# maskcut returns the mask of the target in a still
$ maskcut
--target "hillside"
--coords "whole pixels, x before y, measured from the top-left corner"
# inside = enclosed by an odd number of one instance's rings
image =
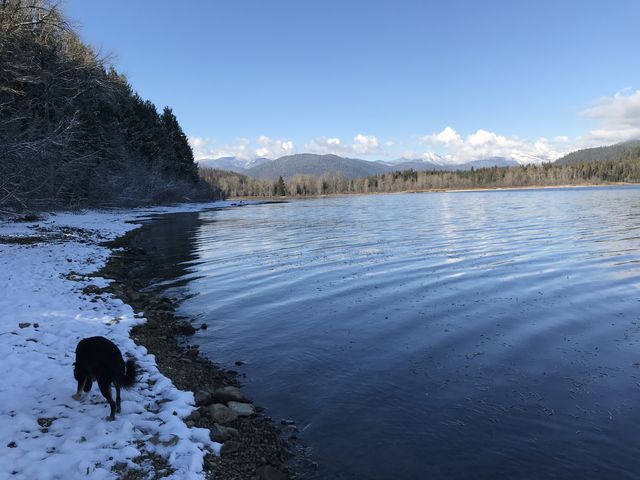
[[[135,205],[172,201],[214,198],[220,193],[199,179],[191,148],[183,131],[171,109],[166,106],[160,114],[154,104],[141,98],[125,78],[111,67],[89,46],[84,44],[53,2],[14,1],[0,2],[0,164],[0,207],[19,209],[36,209],[109,205]]]
[[[554,164],[563,165],[569,165],[587,162],[598,161],[614,161],[634,157],[640,157],[640,140],[633,140],[608,146],[584,149],[575,151],[564,156],[557,160]]]
[[[254,160],[259,164],[249,168],[242,168],[243,162],[231,157],[225,157],[211,161],[206,159],[197,163],[202,167],[222,169],[244,174],[259,179],[267,179],[274,180],[281,176],[285,178],[290,178],[296,175],[311,175],[315,176],[343,174],[346,178],[350,179],[396,171],[414,170],[419,171],[451,171],[466,170],[496,166],[502,167],[520,165],[515,161],[500,157],[495,157],[462,163],[438,163],[434,161],[402,158],[392,162],[378,161],[368,161],[359,159],[347,158],[335,155],[320,155],[307,153],[285,156],[272,161],[262,158]]]
[[[307,153],[285,156],[270,162],[247,169],[242,173],[258,179],[277,179],[280,175],[284,178],[289,178],[299,174],[318,176],[340,172],[346,177],[350,179],[387,172],[389,168],[375,162],[341,157],[336,155],[320,155]]]

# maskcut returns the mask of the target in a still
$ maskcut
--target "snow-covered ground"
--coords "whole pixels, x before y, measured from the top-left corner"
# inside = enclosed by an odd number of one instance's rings
[[[175,472],[170,478],[181,479],[202,478],[203,458],[207,451],[219,451],[219,445],[210,441],[207,430],[187,427],[181,418],[192,412],[194,401],[192,393],[180,391],[157,370],[154,357],[128,337],[130,328],[145,319],[135,317],[132,308],[110,295],[101,295],[98,301],[91,295],[82,294],[82,289],[89,284],[107,285],[106,279],[84,277],[103,266],[111,251],[97,242],[115,238],[136,227],[129,222],[155,213],[196,210],[211,206],[226,206],[227,201],[214,204],[117,211],[51,214],[34,223],[0,222],[0,236],[43,236],[35,227],[46,227],[49,241],[20,245],[0,242],[0,478],[22,480],[71,479],[99,479],[118,478],[112,468],[142,468],[131,460],[148,452],[164,456]],[[72,373],[75,348],[80,339],[96,335],[105,336],[116,343],[124,355],[134,356],[139,364],[138,382],[129,390],[123,390],[122,411],[112,423],[105,420],[110,409],[96,386],[78,402],[70,398],[77,387]],[[82,228],[89,235],[81,235],[64,227]]]

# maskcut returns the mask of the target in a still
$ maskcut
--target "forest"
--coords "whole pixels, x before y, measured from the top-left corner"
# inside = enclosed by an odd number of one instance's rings
[[[229,197],[254,197],[291,196],[298,197],[334,194],[359,194],[456,189],[523,187],[623,183],[640,183],[640,146],[615,160],[587,161],[582,163],[561,165],[556,163],[531,164],[514,167],[496,167],[458,171],[420,171],[410,170],[387,173],[350,180],[341,174],[316,176],[298,175],[276,181],[256,179],[232,172],[210,169],[200,169],[200,175],[205,181],[217,186]]]
[[[71,208],[85,206],[127,206],[153,203],[221,198],[222,193],[216,187],[200,179],[187,138],[170,108],[166,107],[160,114],[154,104],[141,98],[133,89],[125,77],[108,64],[108,60],[81,41],[78,34],[54,4],[46,1],[2,0],[0,4],[0,143],[0,207],[10,209]]]

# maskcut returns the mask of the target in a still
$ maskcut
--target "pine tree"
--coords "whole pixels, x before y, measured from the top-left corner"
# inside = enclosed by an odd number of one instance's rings
[[[276,183],[275,194],[277,196],[286,196],[286,186],[284,180],[282,176],[280,176],[277,181]]]

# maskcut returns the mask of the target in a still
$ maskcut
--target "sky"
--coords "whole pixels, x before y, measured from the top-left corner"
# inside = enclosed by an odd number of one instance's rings
[[[308,0],[126,1],[67,0],[62,6],[85,40],[111,59],[142,97],[161,107],[171,106],[193,146],[196,159],[235,156],[246,159],[264,156],[271,158],[300,152],[331,153],[363,159],[434,158],[458,162],[495,156],[538,162],[556,158],[571,150],[640,138],[640,27],[640,2],[636,0],[434,1]]]

